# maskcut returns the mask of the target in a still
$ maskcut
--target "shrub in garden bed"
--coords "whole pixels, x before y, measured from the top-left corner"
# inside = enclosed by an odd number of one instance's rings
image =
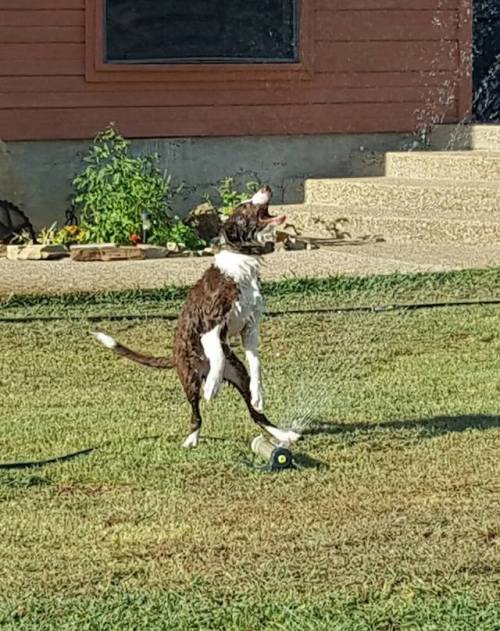
[[[73,224],[59,229],[53,224],[38,235],[37,242],[44,245],[85,246],[114,244],[125,257],[127,249],[122,246],[157,246],[154,256],[160,256],[163,248],[167,251],[189,254],[183,250],[210,252],[206,246],[217,238],[223,223],[232,210],[244,200],[250,198],[259,187],[259,182],[246,182],[244,192],[235,189],[233,178],[227,177],[216,187],[218,195],[214,204],[207,195],[206,201],[191,212],[184,221],[175,216],[172,207],[173,198],[178,191],[172,187],[170,177],[161,170],[157,154],[135,156],[130,154],[130,142],[122,137],[113,124],[96,136],[85,157],[83,170],[73,178],[72,214],[75,218]],[[87,250],[81,261],[92,255]],[[148,247],[144,257],[151,258]],[[95,253],[99,261],[100,250]]]
[[[57,224],[53,223],[49,228],[45,228],[38,234],[37,243],[48,245],[48,244],[69,246],[85,242],[87,236],[85,230],[79,226],[74,224],[65,226],[61,229],[57,229]]]
[[[206,245],[192,228],[186,225],[173,214],[171,203],[176,191],[172,189],[170,177],[161,172],[158,154],[135,156],[129,154],[130,142],[124,139],[113,125],[98,134],[84,159],[85,169],[73,179],[74,194],[72,201],[76,212],[80,217],[80,226],[84,233],[83,243],[114,243],[120,245],[132,245],[142,242],[143,228],[147,228],[147,243],[163,246],[173,242],[183,248],[200,249]]]

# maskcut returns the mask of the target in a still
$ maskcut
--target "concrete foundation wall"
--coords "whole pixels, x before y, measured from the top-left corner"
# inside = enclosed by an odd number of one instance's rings
[[[214,186],[227,176],[234,176],[238,186],[252,180],[268,183],[274,188],[274,203],[299,203],[303,201],[303,183],[305,178],[343,177],[362,174],[365,154],[368,167],[372,153],[409,148],[415,140],[412,136],[397,134],[339,135],[202,138],[133,140],[133,152],[142,153],[157,152],[160,156],[162,168],[171,175],[173,186],[184,184],[183,190],[174,200],[175,211],[181,216],[203,200],[205,193],[217,197]],[[4,143],[0,141],[0,199],[6,199],[20,206],[28,215],[37,228],[56,222],[63,223],[71,190],[71,178],[83,168],[82,160],[89,146],[87,141],[21,141]]]

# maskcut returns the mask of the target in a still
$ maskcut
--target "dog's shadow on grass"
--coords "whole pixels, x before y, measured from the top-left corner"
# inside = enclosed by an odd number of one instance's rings
[[[357,422],[347,423],[329,422],[325,419],[315,419],[303,433],[304,436],[327,435],[345,435],[353,433],[369,433],[382,430],[396,431],[407,430],[418,430],[418,437],[433,437],[451,433],[473,430],[483,430],[500,428],[500,415],[476,414],[467,414],[451,416],[447,415],[442,415],[426,418],[402,420],[394,420],[379,422]]]

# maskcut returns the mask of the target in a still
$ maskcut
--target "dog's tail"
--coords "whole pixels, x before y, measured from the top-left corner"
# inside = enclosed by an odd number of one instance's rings
[[[169,369],[174,367],[176,365],[172,357],[157,357],[140,353],[126,347],[107,334],[100,332],[92,332],[92,335],[104,346],[112,350],[117,354],[128,359],[149,367],[164,369]]]

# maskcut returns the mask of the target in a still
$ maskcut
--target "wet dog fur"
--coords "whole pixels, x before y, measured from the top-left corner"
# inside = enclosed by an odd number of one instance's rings
[[[94,333],[97,340],[117,354],[144,365],[157,368],[175,368],[191,409],[191,431],[184,443],[185,448],[198,446],[202,422],[200,403],[202,394],[207,401],[216,396],[223,382],[229,383],[240,393],[254,422],[281,444],[288,444],[300,438],[296,432],[278,428],[270,422],[264,413],[264,400],[259,352],[259,330],[263,307],[259,278],[260,256],[265,250],[266,243],[272,238],[274,229],[285,221],[285,216],[273,217],[268,211],[272,193],[266,185],[250,199],[239,205],[224,224],[221,237],[223,244],[215,257],[214,263],[191,289],[178,318],[171,357],[155,357],[129,349],[104,333]],[[241,338],[249,370],[229,346],[228,339],[237,336]]]

